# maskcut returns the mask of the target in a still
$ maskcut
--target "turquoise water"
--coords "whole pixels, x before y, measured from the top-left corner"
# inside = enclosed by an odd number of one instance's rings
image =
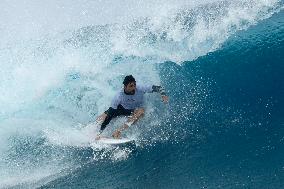
[[[104,2],[88,2],[69,4],[63,1],[48,5],[30,1],[14,5],[2,3],[6,10],[19,10],[18,15],[4,12],[0,18],[6,21],[0,28],[2,42],[0,48],[0,88],[1,92],[0,131],[0,188],[257,188],[283,188],[284,184],[283,138],[284,134],[283,106],[284,44],[283,1],[260,1],[210,1],[194,2],[179,1],[175,2],[161,1],[156,3],[138,1],[138,5],[128,0],[123,4]],[[96,127],[92,124],[97,116],[108,107],[110,101],[117,90],[121,87],[122,79],[126,74],[134,74],[138,83],[159,84],[164,85],[170,98],[169,104],[164,105],[157,94],[146,95],[146,115],[141,121],[127,131],[124,135],[136,141],[136,146],[106,147],[89,144],[97,131]],[[106,135],[111,133],[115,126],[123,123],[123,118],[115,120],[106,130]],[[40,17],[36,14],[45,8]],[[126,10],[122,14],[119,10]]]

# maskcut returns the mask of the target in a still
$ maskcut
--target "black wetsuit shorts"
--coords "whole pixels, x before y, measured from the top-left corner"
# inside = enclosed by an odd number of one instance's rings
[[[135,111],[133,110],[125,109],[120,103],[117,107],[117,109],[115,109],[111,107],[106,111],[104,112],[108,115],[107,116],[101,126],[101,131],[104,130],[111,120],[112,118],[123,115],[126,116],[132,115],[131,114]]]

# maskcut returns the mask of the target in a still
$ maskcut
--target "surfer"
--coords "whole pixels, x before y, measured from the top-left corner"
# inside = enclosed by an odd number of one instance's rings
[[[100,139],[100,135],[109,123],[111,119],[115,117],[124,115],[125,116],[130,116],[124,125],[118,129],[111,135],[115,138],[120,138],[121,132],[125,130],[138,120],[143,116],[145,111],[143,107],[142,107],[144,99],[143,97],[145,93],[149,93],[156,92],[160,93],[162,99],[164,103],[168,103],[168,97],[165,92],[163,87],[154,85],[150,86],[144,86],[136,85],[135,78],[131,75],[129,75],[124,78],[123,85],[124,83],[124,88],[116,94],[111,103],[111,107],[101,115],[96,120],[101,123],[100,131],[96,139]]]

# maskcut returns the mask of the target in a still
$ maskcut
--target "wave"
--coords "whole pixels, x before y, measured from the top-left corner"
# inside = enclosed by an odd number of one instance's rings
[[[148,96],[146,105],[148,118],[142,121],[140,125],[148,125],[143,129],[138,125],[129,132],[129,137],[133,137],[140,141],[142,147],[154,145],[156,141],[171,140],[177,139],[175,132],[181,130],[181,125],[191,124],[188,121],[190,116],[198,114],[203,107],[203,103],[207,98],[199,98],[198,94],[209,94],[211,89],[198,81],[195,88],[190,91],[186,91],[188,85],[193,84],[190,77],[183,73],[180,65],[189,64],[198,60],[207,54],[223,48],[223,44],[238,31],[246,29],[253,25],[257,25],[261,20],[266,19],[283,9],[281,2],[274,0],[268,1],[264,0],[256,1],[203,1],[199,3],[182,1],[157,3],[139,2],[150,9],[145,12],[132,4],[131,1],[122,6],[132,17],[123,16],[118,19],[116,17],[117,12],[105,21],[101,20],[92,25],[82,11],[83,24],[76,19],[71,22],[71,28],[65,23],[53,34],[52,25],[47,27],[47,33],[40,29],[38,34],[26,32],[20,32],[18,36],[11,34],[24,28],[22,24],[14,26],[14,22],[0,25],[0,34],[4,36],[10,32],[0,45],[0,60],[1,64],[0,77],[0,106],[3,107],[0,112],[0,155],[1,175],[0,187],[7,187],[24,183],[32,183],[56,172],[74,167],[81,160],[74,154],[70,153],[70,149],[62,150],[67,146],[79,146],[86,131],[85,125],[93,122],[98,114],[106,109],[115,91],[120,88],[122,78],[129,73],[133,74],[139,82],[147,84],[162,84],[174,88],[182,77],[185,83],[182,87],[185,94],[180,94],[178,90],[171,94],[173,99],[177,99],[178,108],[170,109],[164,108],[157,96]],[[90,12],[96,3],[92,4],[88,10],[88,3],[84,2],[81,7],[75,3],[70,7],[79,7],[79,11],[86,8],[85,13]],[[37,20],[24,16],[23,23],[36,22],[42,22],[41,17]],[[98,10],[112,10],[106,2]],[[27,4],[35,9],[39,6],[32,2]],[[111,157],[125,157],[118,152]],[[172,74],[176,80],[166,80]],[[39,173],[38,177],[24,176]],[[179,115],[180,107],[185,113]],[[55,1],[54,5],[62,6]],[[55,18],[47,11],[48,16]],[[27,5],[19,4],[19,8]],[[188,131],[182,136],[187,137]]]

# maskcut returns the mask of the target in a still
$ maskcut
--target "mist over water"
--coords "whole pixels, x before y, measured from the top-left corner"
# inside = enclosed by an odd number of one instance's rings
[[[195,82],[179,73],[180,66],[220,49],[224,43],[238,31],[245,30],[284,9],[280,1],[272,0],[228,1],[138,1],[72,1],[25,1],[1,1],[0,6],[3,10],[0,14],[0,108],[0,188],[22,185],[24,188],[40,186],[76,170],[86,162],[107,159],[114,162],[127,160],[132,151],[110,150],[102,155],[79,151],[73,148],[88,145],[97,130],[93,123],[98,115],[108,108],[111,100],[116,91],[120,89],[124,75],[133,74],[139,84],[160,84],[166,86],[178,86],[182,89],[172,88],[167,90],[177,102],[165,106],[161,103],[159,95],[153,94],[146,95],[146,117],[128,132],[127,136],[136,140],[141,149],[166,141],[179,140],[180,136],[187,138],[189,132],[184,132],[185,128],[180,126],[189,124],[190,116],[195,117],[204,107],[204,103],[211,92],[210,86],[198,81],[192,91],[186,91],[187,86]],[[105,134],[111,134],[113,128],[108,127]],[[115,120],[116,124],[121,124],[124,120]],[[166,80],[172,76],[178,80]],[[171,66],[171,71],[167,70],[167,64]],[[181,84],[181,80],[187,82]]]

